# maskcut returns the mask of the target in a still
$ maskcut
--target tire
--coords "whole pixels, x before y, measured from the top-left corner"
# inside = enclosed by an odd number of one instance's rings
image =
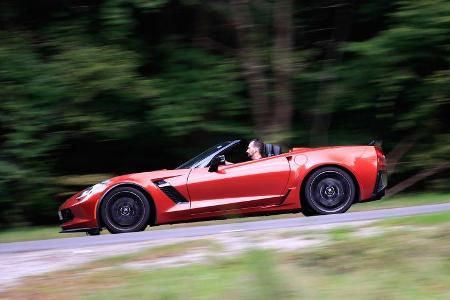
[[[303,194],[304,200],[302,203],[303,208],[302,211],[305,216],[321,215],[343,213],[349,209],[353,202],[355,197],[355,183],[352,177],[345,171],[339,168],[333,167],[323,167],[313,172],[308,178],[305,184]]]
[[[301,211],[303,215],[307,217],[309,216],[313,216],[317,215],[316,213],[310,210],[307,206],[308,205],[302,205]]]
[[[103,223],[110,233],[125,233],[143,231],[147,227],[150,216],[150,211],[151,207],[147,198],[141,191],[131,187],[119,187],[108,193],[101,205],[101,215]]]
[[[100,229],[90,229],[92,230],[88,230],[86,233],[87,236],[93,236],[100,235]]]

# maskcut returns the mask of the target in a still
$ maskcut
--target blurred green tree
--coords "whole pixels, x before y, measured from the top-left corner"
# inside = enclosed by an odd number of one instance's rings
[[[398,10],[392,16],[392,25],[386,30],[366,41],[349,43],[342,49],[348,57],[345,63],[337,67],[336,72],[340,78],[339,90],[341,94],[340,106],[352,109],[368,109],[374,112],[378,124],[380,137],[386,140],[388,149],[392,149],[388,156],[391,173],[402,171],[412,171],[414,178],[422,179],[449,168],[448,129],[447,114],[450,103],[450,59],[450,18],[450,7],[445,0],[428,0],[417,2],[401,2]],[[398,192],[416,182],[408,179],[404,182],[393,188],[391,193]]]
[[[290,143],[292,136],[292,122],[293,112],[291,83],[293,71],[293,45],[294,41],[293,22],[293,1],[287,0],[268,2],[233,0],[229,2],[229,17],[233,24],[237,42],[237,48],[236,52],[245,78],[246,78],[255,133],[266,141],[286,145]],[[273,34],[269,34],[258,31],[262,27],[270,28]]]
[[[229,1],[109,0],[97,2],[62,1],[6,1],[0,1],[0,206],[0,224],[11,224],[24,221],[34,223],[53,222],[57,204],[52,198],[60,191],[57,176],[101,172],[130,172],[149,166],[157,168],[185,159],[206,145],[190,143],[194,139],[206,144],[221,138],[260,136],[271,142],[319,145],[338,144],[360,144],[375,136],[384,140],[392,172],[391,182],[401,183],[391,191],[397,192],[447,169],[450,141],[448,115],[450,111],[449,96],[450,7],[445,0],[356,2],[347,0],[257,1]]]
[[[65,21],[44,22],[44,26],[31,26],[26,30],[20,30],[13,26],[6,31],[0,31],[0,134],[0,204],[4,208],[0,213],[0,223],[7,224],[29,221],[36,224],[54,221],[57,202],[52,199],[58,188],[55,181],[57,164],[65,160],[58,156],[79,140],[130,140],[144,132],[151,133],[157,126],[169,135],[186,136],[198,131],[244,135],[249,133],[248,122],[241,116],[245,113],[246,103],[242,98],[243,87],[237,77],[236,63],[232,59],[210,54],[175,42],[148,50],[163,53],[165,58],[159,76],[144,76],[138,71],[144,66],[145,58],[127,45],[121,45],[126,40],[138,43],[134,36],[133,10],[146,12],[161,7],[166,1],[105,1],[93,16],[71,18],[65,10],[63,14]],[[2,16],[9,20],[19,18],[24,13],[20,5],[11,3],[8,13]],[[69,6],[69,10],[87,12],[92,11],[93,7],[82,8]],[[156,136],[151,141],[159,141]],[[93,26],[97,19],[99,25]]]
[[[251,131],[251,124],[241,119],[248,109],[247,104],[242,97],[243,85],[239,80],[239,73],[237,69],[237,63],[232,59],[209,54],[203,51],[177,44],[169,43],[160,47],[167,57],[164,63],[164,69],[158,78],[156,85],[159,92],[159,96],[151,100],[151,109],[147,115],[149,122],[153,122],[164,129],[167,134],[174,136],[188,136],[197,132],[209,132],[217,134],[232,133],[238,136],[249,136]]]
[[[21,209],[26,219],[36,222],[45,220],[51,210],[47,209],[49,203],[54,208],[57,203],[41,199],[50,198],[54,191],[51,177],[55,162],[54,155],[68,140],[84,135],[95,135],[99,138],[123,138],[144,120],[138,117],[148,98],[156,94],[151,82],[140,77],[136,72],[136,56],[128,51],[116,47],[84,43],[82,38],[78,41],[52,41],[36,46],[26,33],[14,32],[9,34],[3,34],[1,38],[4,42],[0,46],[0,99],[1,124],[3,141],[0,151],[1,179],[2,191],[8,196],[1,198],[7,208],[13,206],[15,210]],[[38,46],[50,47],[55,54],[43,57]],[[2,219],[17,217],[6,209]]]

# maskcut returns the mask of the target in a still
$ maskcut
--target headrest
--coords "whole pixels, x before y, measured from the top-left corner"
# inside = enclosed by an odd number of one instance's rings
[[[273,145],[273,153],[274,155],[278,155],[281,154],[281,146],[277,145]]]
[[[267,157],[268,157],[281,154],[281,146],[277,145],[270,144],[266,143],[265,145],[264,143],[265,155]]]
[[[273,150],[273,145],[271,144],[266,143],[265,145],[264,143],[264,153],[266,157],[272,156]]]

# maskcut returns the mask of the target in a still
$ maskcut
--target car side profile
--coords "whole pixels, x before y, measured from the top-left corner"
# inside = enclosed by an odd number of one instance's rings
[[[163,170],[118,176],[92,186],[74,195],[61,205],[58,212],[61,222],[62,232],[74,232],[83,231],[89,234],[97,234],[104,228],[113,233],[121,233],[142,231],[148,226],[217,218],[228,215],[239,216],[258,214],[301,212],[307,216],[343,213],[354,203],[381,199],[384,195],[387,182],[386,160],[381,148],[373,144],[366,146],[339,146],[315,148],[293,148],[283,154],[277,145],[265,144],[266,157],[256,160],[236,162],[232,164],[226,164],[243,143],[239,139],[221,143],[207,150],[173,170]]]

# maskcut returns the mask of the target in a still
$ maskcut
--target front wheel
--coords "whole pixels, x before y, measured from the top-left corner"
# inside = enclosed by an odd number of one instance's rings
[[[124,233],[141,231],[145,230],[149,220],[150,214],[150,205],[145,195],[137,189],[130,187],[120,187],[110,192],[102,202],[101,207],[101,215],[103,223],[110,233]]]
[[[341,169],[333,167],[323,167],[313,172],[306,181],[303,195],[304,199],[302,203],[304,213],[306,216],[331,214],[338,213],[342,213],[348,210],[352,204],[355,197],[355,184],[352,178],[348,173]]]
[[[100,235],[100,229],[89,229],[91,230],[86,231],[86,235],[89,236],[95,236]]]

